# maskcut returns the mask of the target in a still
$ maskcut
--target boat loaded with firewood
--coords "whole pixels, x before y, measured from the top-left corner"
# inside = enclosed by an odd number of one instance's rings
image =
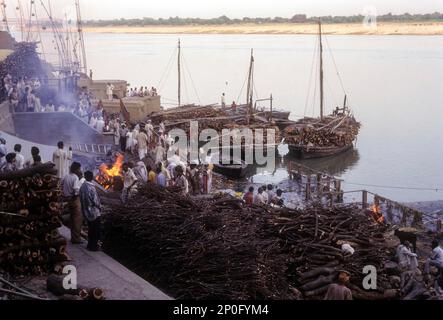
[[[304,159],[327,157],[335,155],[352,149],[360,128],[360,123],[354,117],[351,111],[347,105],[347,96],[345,95],[344,103],[342,108],[337,107],[331,115],[327,116],[324,115],[324,88],[323,55],[322,32],[321,22],[319,22],[320,66],[320,118],[312,118],[306,117],[285,128],[284,133],[284,137],[288,145],[291,154],[297,157]]]

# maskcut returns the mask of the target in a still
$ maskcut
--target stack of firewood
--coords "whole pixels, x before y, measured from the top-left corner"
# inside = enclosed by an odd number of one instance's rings
[[[375,223],[372,217],[352,206],[344,206],[331,209],[311,208],[302,211],[261,206],[245,206],[241,200],[225,196],[195,200],[177,195],[176,190],[162,189],[149,185],[139,193],[129,206],[109,206],[105,218],[105,250],[134,270],[176,298],[193,299],[296,299],[302,296],[306,299],[322,299],[329,284],[337,280],[338,270],[345,269],[352,274],[350,288],[357,299],[380,299],[394,287],[383,266],[392,257],[393,252],[382,236],[387,230],[387,225]],[[368,265],[378,268],[377,290],[370,292],[363,289],[363,268]],[[356,250],[352,256],[341,250],[344,243],[351,245]]]
[[[226,116],[225,112],[219,109],[217,109],[211,106],[182,106],[184,107],[175,108],[164,111],[157,113],[151,114],[148,119],[152,120],[153,124],[157,125],[163,122],[172,122],[179,121],[185,119],[195,119],[195,120],[203,118],[219,117]]]
[[[285,129],[284,135],[287,143],[299,145],[309,145],[325,147],[326,146],[336,146],[341,147],[349,145],[353,143],[359,133],[360,125],[355,119],[348,117],[338,118],[326,117],[321,121],[318,119],[305,119],[301,120],[296,124]]]
[[[53,164],[46,164],[32,168],[0,175],[0,267],[11,274],[26,275],[41,275],[52,271],[56,263],[67,260],[66,249],[66,239],[60,236],[58,228],[62,226],[61,215],[61,209],[59,203],[60,192],[58,186],[58,180],[54,175]]]

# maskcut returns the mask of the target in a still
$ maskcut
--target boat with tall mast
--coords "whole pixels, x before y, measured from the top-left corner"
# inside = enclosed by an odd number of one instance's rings
[[[283,135],[289,147],[290,153],[295,156],[303,159],[327,157],[335,155],[346,151],[352,149],[360,128],[360,123],[356,121],[350,109],[347,105],[347,97],[345,93],[344,103],[342,108],[337,107],[331,115],[325,116],[324,74],[322,27],[321,21],[319,21],[319,60],[320,108],[320,114],[319,118],[312,118],[306,117],[298,121],[293,125],[286,128]]]

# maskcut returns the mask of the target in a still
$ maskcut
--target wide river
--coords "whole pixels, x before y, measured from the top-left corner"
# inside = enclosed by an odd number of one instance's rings
[[[367,189],[398,201],[419,201],[443,199],[443,36],[327,36],[324,42],[326,108],[328,112],[343,103],[344,89],[348,96],[350,105],[356,117],[363,124],[355,151],[336,158],[308,161],[306,164],[329,172],[345,179],[345,190]],[[133,86],[157,86],[164,106],[172,106],[177,103],[177,39],[181,37],[184,75],[182,96],[183,102],[207,104],[220,103],[220,95],[225,92],[229,103],[234,100],[243,103],[246,97],[244,85],[249,65],[250,49],[254,48],[255,64],[255,99],[267,98],[272,94],[276,108],[291,110],[293,119],[307,115],[311,116],[319,114],[317,63],[315,52],[317,37],[301,35],[179,35],[115,34],[86,34],[88,67],[93,69],[95,79],[126,79]],[[272,176],[256,177],[255,181],[270,181],[277,182],[288,177],[283,167]]]

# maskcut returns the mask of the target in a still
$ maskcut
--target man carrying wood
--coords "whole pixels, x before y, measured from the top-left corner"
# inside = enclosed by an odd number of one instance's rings
[[[343,270],[339,272],[338,281],[338,283],[333,284],[329,285],[328,290],[324,299],[325,300],[352,300],[352,291],[348,288],[346,286],[347,282],[348,284],[350,279],[350,273],[347,271]]]
[[[77,162],[73,162],[70,169],[70,174],[66,176],[62,179],[61,184],[64,200],[67,204],[68,211],[70,215],[70,224],[69,226],[71,230],[71,242],[74,244],[82,244],[81,233],[81,229],[83,222],[83,216],[81,210],[81,205],[79,196],[80,186],[80,177],[82,177],[81,164]]]

